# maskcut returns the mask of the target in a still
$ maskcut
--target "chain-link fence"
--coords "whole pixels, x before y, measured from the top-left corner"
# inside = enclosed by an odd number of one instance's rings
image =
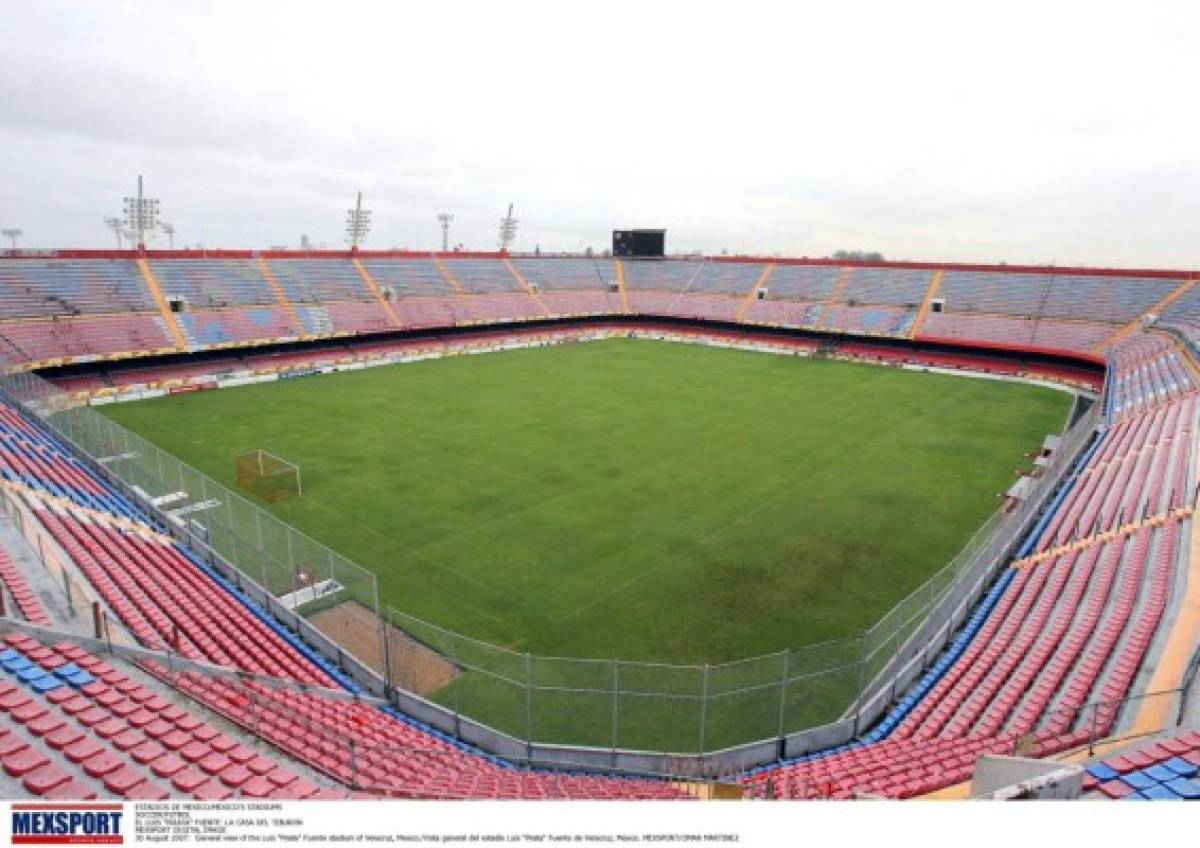
[[[289,609],[303,606],[307,614],[322,608],[344,605],[364,608],[374,620],[369,639],[357,638],[356,650],[379,654],[378,591],[375,575],[296,529],[241,495],[200,472],[29,372],[8,373],[0,384],[5,394],[39,416],[46,425],[119,483],[151,514],[157,514],[167,529],[183,534],[229,563]]]
[[[710,755],[731,752],[721,762],[767,760],[846,742],[874,721],[936,657],[1030,528],[1096,429],[1101,409],[1097,403],[1074,422],[1022,501],[1009,512],[996,512],[956,557],[866,631],[839,640],[716,665],[676,665],[608,659],[559,658],[520,653],[458,634],[394,609],[379,609],[375,576],[34,375],[17,372],[6,376],[2,387],[140,499],[147,508],[232,565],[263,590],[273,612],[297,609],[307,621],[288,613],[282,619],[296,627],[315,623],[338,657],[344,651],[404,696],[397,701],[448,732],[459,733],[464,720],[481,729],[479,744],[495,743],[508,754],[557,756],[561,749]]]

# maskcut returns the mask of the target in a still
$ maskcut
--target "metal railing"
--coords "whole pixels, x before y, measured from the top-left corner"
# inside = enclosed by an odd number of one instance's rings
[[[991,739],[979,740],[979,754],[1056,759],[1102,756],[1163,734],[1171,734],[1182,729],[1181,716],[1174,706],[1186,697],[1185,686],[1128,696],[1122,699],[1092,701],[1076,707],[1060,708],[1043,713],[1036,729],[1021,733],[1009,732]],[[875,797],[887,794],[886,779],[865,779],[856,785],[837,787],[832,780],[813,777],[805,769],[784,769],[746,785],[745,797],[752,799],[818,799],[840,797]],[[939,764],[944,776],[930,781],[940,789],[970,780],[971,773],[953,762]],[[1137,721],[1143,710],[1160,718]],[[929,745],[932,740],[910,740],[914,746]],[[903,753],[896,751],[897,762]]]
[[[30,372],[9,372],[0,383],[3,393],[29,410],[103,475],[246,593],[372,693],[389,696],[399,708],[440,729],[500,755],[535,762],[664,771],[666,763],[692,759],[691,774],[722,773],[734,764],[749,765],[845,742],[873,723],[936,656],[1013,552],[1098,426],[1101,405],[1095,403],[1066,433],[1025,500],[1009,513],[996,512],[958,555],[867,630],[839,640],[721,664],[686,665],[542,656],[517,652],[458,634],[380,604],[374,575]],[[337,607],[341,618],[333,631],[321,632],[279,598],[323,580],[334,590],[303,610]],[[172,505],[208,505],[173,517],[156,503],[179,492],[186,494]]]

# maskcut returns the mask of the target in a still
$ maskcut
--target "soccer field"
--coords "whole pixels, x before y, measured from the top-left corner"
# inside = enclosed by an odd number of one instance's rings
[[[263,447],[303,467],[304,495],[268,508],[378,575],[382,603],[472,636],[540,654],[681,662],[717,662],[843,636],[868,625],[951,558],[988,515],[1044,434],[1061,430],[1070,400],[1064,393],[1030,386],[649,341],[618,340],[415,363],[103,407],[107,414],[231,487],[236,454]]]

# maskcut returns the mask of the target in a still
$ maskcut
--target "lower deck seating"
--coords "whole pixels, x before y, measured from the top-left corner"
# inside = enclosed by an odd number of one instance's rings
[[[294,320],[284,308],[276,306],[263,306],[233,309],[213,310],[192,310],[178,315],[177,320],[188,341],[189,347],[195,349],[228,344],[272,339],[295,338],[301,334]]]
[[[49,627],[51,622],[44,608],[6,550],[0,547],[0,589],[7,590],[7,595],[21,617],[25,620],[38,626]],[[12,608],[6,605],[6,609]]]
[[[785,327],[804,328],[815,327],[822,311],[822,304],[814,302],[767,300],[755,299],[741,317],[743,322]]]
[[[686,293],[676,298],[669,308],[670,315],[678,317],[725,321],[733,321],[742,303],[742,299],[718,294]],[[638,297],[645,298],[646,294]]]
[[[1143,745],[1131,751],[1103,759],[1086,767],[1083,787],[1084,797],[1096,799],[1131,800],[1200,800],[1200,732],[1190,731],[1175,736]]]
[[[449,297],[417,297],[405,299],[395,307],[406,327],[416,329],[443,327],[453,327],[457,325],[477,321],[478,315],[465,298]]]
[[[1114,426],[1087,452],[1080,472],[1069,481],[1064,501],[1038,528],[1030,548],[1042,552],[1005,570],[965,629],[880,723],[858,742],[746,774],[742,784],[756,797],[853,797],[861,794],[909,798],[967,780],[980,753],[1015,753],[1018,740],[1031,737],[1034,756],[1045,756],[1076,747],[1115,729],[1122,717],[1119,704],[1131,691],[1165,615],[1181,557],[1185,516],[1175,512],[1190,492],[1194,447],[1195,396],[1162,396],[1157,405]],[[1129,360],[1114,361],[1117,378]]]
[[[24,634],[9,634],[0,655],[0,665],[7,679],[0,680],[0,709],[7,713],[8,725],[0,730],[0,765],[10,777],[19,778],[30,795],[53,799],[90,799],[98,796],[142,800],[161,800],[175,796],[208,801],[235,798],[310,798],[320,790],[272,758],[239,743],[186,709],[164,698],[97,657],[66,641],[47,646]],[[346,797],[347,791],[341,790],[328,797]]]
[[[898,307],[876,306],[858,307],[839,305],[833,305],[826,310],[822,318],[821,325],[823,329],[846,333],[875,335],[904,336],[912,325],[916,315],[915,310]]]
[[[473,294],[464,298],[476,316],[476,320],[492,323],[531,320],[547,317],[547,313],[535,299],[525,292],[498,292],[489,294]]]
[[[1182,355],[1170,339],[1162,335],[1139,334],[1118,343],[1109,353],[1113,366],[1108,400],[1111,417],[1118,418],[1147,409],[1167,398],[1194,390],[1198,386]]]
[[[16,321],[0,324],[0,335],[15,354],[17,361],[41,361],[61,359],[87,359],[110,354],[129,354],[146,351],[174,350],[175,345],[162,323],[161,315],[148,313],[128,313],[124,314],[53,318],[31,321]]]
[[[598,289],[594,291],[542,291],[539,296],[553,315],[565,316],[610,314],[622,312],[619,295]]]

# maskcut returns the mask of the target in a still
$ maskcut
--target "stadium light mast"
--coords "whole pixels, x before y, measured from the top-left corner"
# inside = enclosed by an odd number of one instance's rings
[[[17,253],[16,243],[18,238],[23,235],[23,231],[18,228],[7,228],[0,230],[0,235],[10,240],[10,248],[13,255]]]
[[[105,225],[114,232],[116,238],[118,251],[122,249],[122,222],[121,218],[115,217],[107,217],[103,219]]]
[[[143,177],[138,175],[137,197],[125,197],[123,202],[124,214],[124,222],[127,229],[136,234],[137,242],[137,248],[140,252],[145,250],[145,238],[147,231],[153,231],[158,225],[159,203],[158,199],[144,198],[143,193]]]
[[[437,218],[441,225],[442,231],[442,252],[448,252],[449,248],[449,239],[448,235],[450,226],[454,219],[453,213],[439,213]]]
[[[158,227],[168,236],[169,242],[169,247],[172,251],[174,248],[174,237],[176,230],[175,226],[171,223],[163,222]]]
[[[500,220],[499,239],[499,248],[501,252],[507,252],[510,246],[514,243],[519,222],[518,220],[513,218],[513,204],[510,202],[506,216]]]
[[[350,245],[351,251],[356,251],[360,242],[365,240],[370,231],[371,221],[371,211],[362,208],[362,192],[358,191],[355,208],[347,211],[345,230],[346,238]]]

